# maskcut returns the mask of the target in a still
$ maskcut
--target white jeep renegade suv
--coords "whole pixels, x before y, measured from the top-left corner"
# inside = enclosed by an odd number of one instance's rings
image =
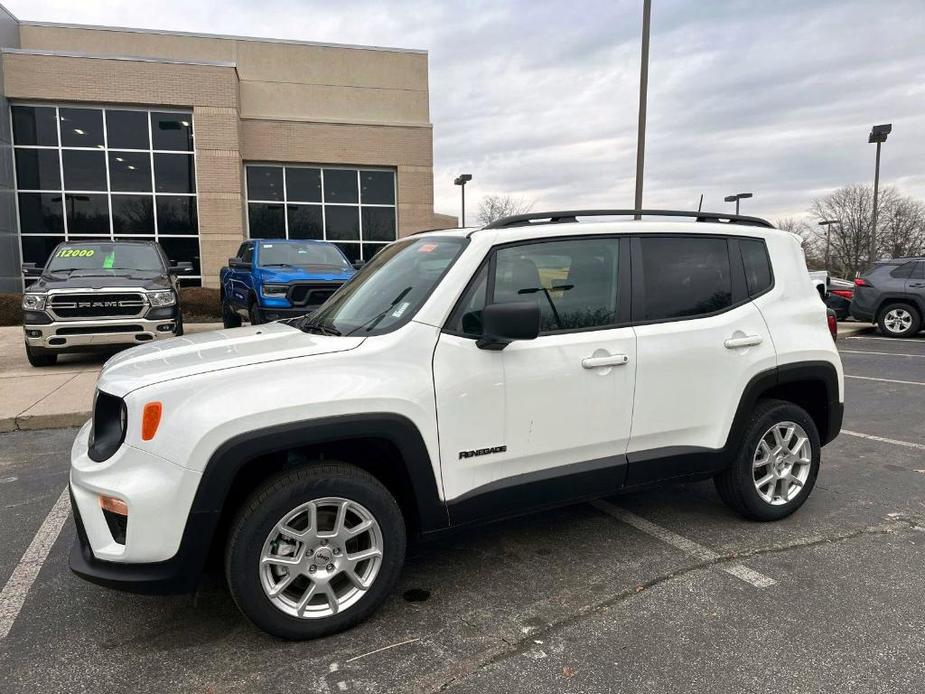
[[[611,494],[666,480],[715,479],[720,495],[735,511],[753,520],[777,520],[795,511],[809,496],[818,474],[821,448],[839,433],[844,408],[841,362],[827,328],[826,311],[808,278],[799,238],[756,218],[701,213],[643,212],[646,221],[589,220],[627,211],[584,211],[517,216],[477,229],[433,231],[389,244],[311,317],[174,339],[128,350],[110,360],[101,373],[92,421],[82,427],[73,446],[70,480],[78,537],[70,562],[77,575],[104,585],[145,592],[193,591],[210,552],[222,553],[231,595],[248,618],[265,631],[290,639],[315,637],[350,627],[370,615],[396,586],[408,538],[430,537],[448,529]]]

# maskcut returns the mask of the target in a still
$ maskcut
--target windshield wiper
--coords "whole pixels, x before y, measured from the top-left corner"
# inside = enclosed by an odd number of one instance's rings
[[[325,325],[318,321],[313,322],[312,316],[307,316],[302,318],[299,328],[305,332],[333,336],[340,336],[343,334],[334,327]]]
[[[347,335],[349,336],[358,331],[365,328],[367,331],[371,331],[407,294],[414,288],[409,286],[400,292],[396,298],[384,309],[379,313],[371,318],[367,321],[348,332]]]
[[[268,263],[260,265],[260,267],[297,267],[290,263]]]

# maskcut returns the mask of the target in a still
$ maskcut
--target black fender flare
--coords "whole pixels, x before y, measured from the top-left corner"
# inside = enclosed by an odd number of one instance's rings
[[[877,322],[881,311],[886,304],[895,303],[912,304],[919,312],[921,317],[925,320],[925,298],[919,296],[915,294],[901,294],[893,292],[880,298],[873,313],[873,321]]]

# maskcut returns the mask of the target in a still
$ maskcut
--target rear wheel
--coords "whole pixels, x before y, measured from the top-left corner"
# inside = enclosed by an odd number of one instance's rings
[[[45,367],[55,365],[57,361],[57,353],[46,350],[25,345],[27,358],[31,366],[36,367]]]
[[[917,309],[911,305],[903,303],[892,303],[883,307],[878,316],[877,323],[881,333],[890,337],[906,338],[915,335],[921,327],[921,317]]]
[[[804,503],[814,487],[820,463],[821,442],[815,424],[806,411],[793,403],[777,400],[760,401],[747,427],[745,436],[733,464],[714,478],[718,494],[732,509],[747,518],[759,521],[777,520],[790,515]]]
[[[258,489],[245,503],[232,526],[226,552],[226,574],[230,590],[238,607],[255,625],[273,635],[294,640],[314,638],[341,631],[364,620],[375,611],[395,588],[404,558],[406,541],[403,517],[394,498],[380,482],[366,472],[349,464],[317,464],[280,474]]]
[[[242,322],[241,316],[236,313],[228,301],[227,297],[223,297],[221,309],[222,309],[222,319],[224,328],[233,328],[240,327]]]
[[[249,307],[248,314],[248,319],[251,325],[259,325],[265,322],[262,312],[255,299],[253,299]]]

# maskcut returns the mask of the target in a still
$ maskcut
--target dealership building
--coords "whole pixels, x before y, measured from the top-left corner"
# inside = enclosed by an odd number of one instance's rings
[[[64,240],[122,238],[158,240],[172,261],[192,261],[196,273],[187,283],[217,287],[218,271],[246,238],[324,239],[337,243],[351,260],[368,259],[385,243],[419,230],[456,225],[456,218],[433,213],[432,127],[429,121],[428,57],[425,51],[20,21],[0,6],[0,291],[22,290],[21,262],[43,263],[55,245]]]

